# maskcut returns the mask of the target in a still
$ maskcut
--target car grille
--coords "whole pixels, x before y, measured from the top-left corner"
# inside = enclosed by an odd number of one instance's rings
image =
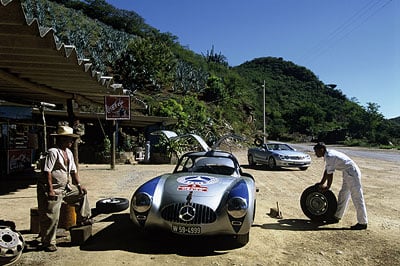
[[[304,158],[305,157],[297,156],[288,156],[289,159],[294,160],[303,160]]]
[[[164,207],[161,212],[161,217],[165,220],[172,222],[191,224],[205,224],[214,222],[216,219],[216,213],[210,208],[204,205],[193,203],[192,204],[196,211],[194,219],[190,221],[182,221],[179,217],[179,212],[181,208],[186,204],[182,203],[178,203],[176,204],[172,204]]]

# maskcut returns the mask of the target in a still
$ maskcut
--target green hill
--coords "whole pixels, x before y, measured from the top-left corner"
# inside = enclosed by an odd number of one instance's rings
[[[69,44],[75,44],[81,57],[89,58],[99,70],[121,82],[126,90],[130,91],[133,98],[145,102],[150,108],[146,110],[146,114],[177,117],[179,121],[174,130],[182,133],[194,132],[204,137],[210,142],[229,131],[249,136],[263,128],[263,85],[265,80],[266,112],[266,127],[270,138],[285,140],[304,140],[345,141],[349,143],[361,144],[365,143],[376,144],[399,143],[400,136],[399,123],[387,120],[380,114],[378,104],[370,103],[364,107],[350,100],[339,90],[318,80],[317,75],[306,68],[280,58],[269,57],[259,58],[244,63],[236,67],[230,67],[223,54],[215,52],[213,48],[200,55],[179,44],[177,37],[170,33],[162,33],[144,22],[140,15],[132,11],[119,10],[101,0],[78,1],[74,0],[34,0],[24,1],[27,15],[38,18],[41,25],[55,28],[60,41]]]

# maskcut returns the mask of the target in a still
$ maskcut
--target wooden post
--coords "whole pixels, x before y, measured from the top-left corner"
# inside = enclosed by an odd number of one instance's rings
[[[67,106],[68,120],[71,128],[72,127],[73,127],[76,117],[75,118],[73,107],[73,99],[68,99],[67,102]],[[78,171],[79,171],[79,160],[78,141],[75,141],[73,145],[72,150],[74,156],[74,160]]]
[[[112,120],[112,132],[111,149],[111,169],[113,170],[115,169],[116,153],[116,120]]]

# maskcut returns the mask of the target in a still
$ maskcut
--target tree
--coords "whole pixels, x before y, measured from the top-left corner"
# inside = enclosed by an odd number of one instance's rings
[[[217,103],[221,101],[225,98],[226,94],[226,90],[224,84],[220,78],[214,75],[213,75],[208,78],[207,82],[207,86],[204,92],[204,100],[208,102],[213,102]]]
[[[292,113],[290,122],[293,132],[297,132],[310,135],[313,135],[321,129],[320,126],[323,122],[325,118],[325,114],[323,110],[318,106],[314,103],[310,103],[306,102],[297,107]]]
[[[203,55],[203,56],[209,64],[210,63],[215,63],[220,64],[224,66],[228,66],[227,60],[226,58],[221,52],[217,54],[217,53],[214,52],[214,46],[212,46],[211,51],[207,51],[206,55]]]
[[[159,102],[158,106],[155,107],[153,111],[153,115],[168,117],[175,118],[179,121],[177,123],[175,126],[175,130],[179,133],[185,133],[185,128],[187,128],[188,124],[188,117],[187,113],[184,112],[184,110],[183,106],[174,99],[173,100],[172,98],[167,100]]]
[[[153,38],[142,38],[138,37],[129,44],[127,49],[115,63],[114,66],[115,74],[119,75],[120,79],[125,88],[133,91],[137,89],[146,90],[155,92],[172,87],[175,75],[175,70],[177,62],[169,47],[165,43],[157,41]]]
[[[364,137],[364,133],[366,132],[366,124],[364,120],[365,112],[365,110],[359,105],[355,102],[354,101],[350,101],[345,103],[344,108],[343,110],[346,115],[347,123],[346,121],[345,126],[348,130],[349,137],[353,139],[360,139]]]
[[[373,143],[377,143],[377,134],[379,134],[378,130],[381,125],[382,125],[384,118],[382,114],[378,112],[380,107],[378,104],[374,103],[368,102],[366,108],[366,119],[365,121],[368,126],[366,133],[366,137]]]

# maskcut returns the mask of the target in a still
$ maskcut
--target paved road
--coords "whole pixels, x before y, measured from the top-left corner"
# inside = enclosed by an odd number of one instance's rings
[[[371,148],[354,147],[340,146],[332,145],[328,145],[328,149],[330,148],[335,149],[344,153],[351,157],[357,157],[373,159],[400,163],[400,150],[387,150]],[[300,151],[313,152],[313,144],[290,144],[295,148]]]

